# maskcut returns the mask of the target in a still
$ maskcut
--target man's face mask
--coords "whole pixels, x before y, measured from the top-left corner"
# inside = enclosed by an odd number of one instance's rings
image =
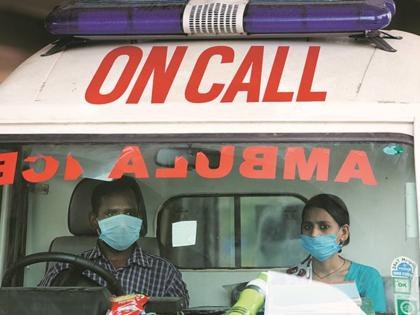
[[[313,257],[322,262],[326,260],[338,252],[342,247],[342,245],[338,244],[336,240],[338,235],[332,234],[316,236],[314,237],[302,234],[300,237],[301,243],[304,249],[310,253]]]
[[[100,220],[98,220],[98,224],[100,229],[99,239],[103,240],[107,244],[114,249],[120,251],[126,250],[128,248],[135,242],[139,239],[142,222],[143,221],[139,218],[123,214],[119,214],[111,217]]]

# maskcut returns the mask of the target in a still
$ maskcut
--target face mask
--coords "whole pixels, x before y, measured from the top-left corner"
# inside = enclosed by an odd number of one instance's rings
[[[314,237],[303,235],[300,236],[301,243],[304,249],[310,253],[314,257],[321,262],[326,260],[338,252],[342,247],[342,245],[337,244],[336,240],[337,236],[334,234],[330,234],[326,235],[322,235]]]
[[[121,214],[97,221],[100,229],[99,239],[103,240],[107,244],[115,250],[122,251],[130,247],[133,243],[139,239],[142,222],[143,221],[139,218],[123,214]]]

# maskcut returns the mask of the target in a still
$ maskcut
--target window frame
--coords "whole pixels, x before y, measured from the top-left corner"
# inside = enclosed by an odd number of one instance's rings
[[[234,223],[235,265],[232,267],[211,267],[211,269],[254,269],[258,270],[262,268],[269,268],[267,267],[250,267],[242,266],[242,255],[241,232],[241,209],[240,204],[243,197],[247,198],[252,197],[279,197],[283,196],[290,197],[294,197],[305,203],[308,199],[303,195],[296,193],[228,193],[212,194],[180,194],[173,196],[162,203],[157,210],[156,225],[156,237],[159,245],[162,246],[161,237],[161,229],[163,229],[160,223],[162,214],[165,209],[166,205],[176,199],[185,198],[215,197],[217,198],[222,197],[232,197],[234,204],[234,215],[233,219]],[[192,269],[186,267],[180,266],[172,261],[179,269]],[[204,267],[202,268],[192,268],[198,270],[204,270],[210,268]]]

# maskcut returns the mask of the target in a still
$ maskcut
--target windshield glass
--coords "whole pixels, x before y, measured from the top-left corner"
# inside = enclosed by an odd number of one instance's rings
[[[130,217],[139,216],[143,222],[139,247],[172,263],[180,271],[189,293],[189,306],[230,306],[232,289],[238,284],[249,281],[265,270],[285,271],[299,265],[310,254],[310,246],[302,246],[302,236],[333,235],[342,264],[344,281],[356,264],[368,265],[378,271],[385,285],[386,312],[394,312],[394,283],[390,271],[397,258],[404,256],[418,264],[419,243],[418,237],[413,145],[410,137],[376,135],[352,137],[327,135],[314,135],[305,140],[274,136],[268,142],[263,136],[246,141],[216,141],[214,136],[207,141],[205,137],[199,141],[174,140],[172,136],[166,140],[144,139],[82,144],[34,144],[17,145],[2,154],[3,170],[2,181],[24,189],[16,190],[9,230],[14,230],[14,240],[9,243],[9,257],[42,252],[50,250],[78,254],[95,247],[99,231],[106,229],[101,220],[116,217],[115,213],[108,212],[104,217],[96,216],[92,228],[90,216],[95,203],[92,199],[93,188],[80,192],[80,183],[87,180],[93,183],[128,177],[134,179],[140,190],[139,215],[133,215],[133,207],[122,212]],[[319,194],[328,194],[339,198],[345,205],[349,214],[348,222],[339,222],[337,213],[325,211],[321,203],[314,203],[308,209],[304,206]],[[24,286],[38,286],[46,271],[45,263],[25,268]],[[321,279],[330,277],[314,263],[312,277]]]

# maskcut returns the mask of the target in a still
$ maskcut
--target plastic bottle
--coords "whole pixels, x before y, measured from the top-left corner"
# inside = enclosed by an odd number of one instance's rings
[[[267,273],[262,271],[257,278],[249,282],[246,287],[241,293],[238,300],[226,314],[227,315],[256,315],[259,309],[263,306],[265,299],[266,290],[267,282]]]

